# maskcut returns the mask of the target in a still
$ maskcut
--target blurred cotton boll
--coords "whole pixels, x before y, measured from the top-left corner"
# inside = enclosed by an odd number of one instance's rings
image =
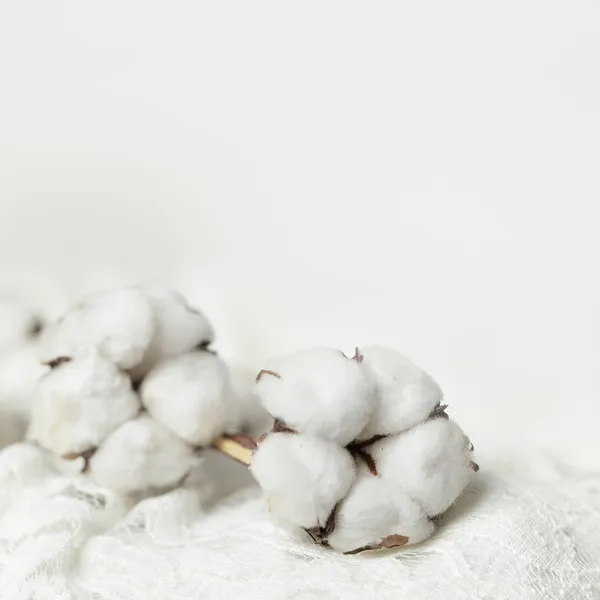
[[[48,370],[38,362],[37,351],[38,340],[44,324],[38,313],[33,310],[27,302],[15,295],[3,294],[0,298],[0,448],[23,439],[29,421],[32,398],[37,380]]]

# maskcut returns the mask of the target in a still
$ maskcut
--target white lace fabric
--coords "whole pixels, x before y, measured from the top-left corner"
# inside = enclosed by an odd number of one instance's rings
[[[286,532],[271,521],[262,495],[243,467],[226,465],[222,457],[210,458],[223,483],[217,490],[191,485],[135,504],[91,484],[83,477],[56,473],[37,450],[20,444],[0,451],[0,599],[71,600],[267,599],[454,600],[594,600],[600,598],[600,475],[591,473],[550,473],[544,464],[518,474],[506,467],[486,465],[460,502],[443,519],[435,536],[419,546],[385,553],[344,556],[312,544],[309,539]]]

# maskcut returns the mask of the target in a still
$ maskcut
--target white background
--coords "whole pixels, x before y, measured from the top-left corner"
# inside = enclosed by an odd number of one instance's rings
[[[396,346],[432,372],[444,387],[452,413],[472,436],[480,453],[523,452],[531,445],[548,448],[587,466],[598,466],[600,451],[600,309],[598,209],[600,198],[600,4],[596,2],[372,2],[28,1],[0,1],[0,266],[5,284],[25,287],[52,310],[83,290],[130,281],[157,280],[181,287],[215,320],[224,354],[257,369],[266,356],[316,344],[334,345],[350,352],[356,343],[380,342]]]

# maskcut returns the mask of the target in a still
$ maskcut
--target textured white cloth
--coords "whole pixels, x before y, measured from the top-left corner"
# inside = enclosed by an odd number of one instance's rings
[[[0,451],[0,599],[44,599],[105,600],[256,599],[433,600],[594,600],[600,597],[600,474],[559,471],[548,462],[530,463],[527,472],[516,473],[513,468],[486,465],[457,506],[446,515],[434,536],[419,546],[376,555],[343,556],[288,533],[270,521],[261,491],[251,482],[247,470],[218,455],[209,455],[210,481],[219,473],[219,489],[188,486],[134,505],[78,476],[57,475],[43,460],[38,450],[21,444]]]

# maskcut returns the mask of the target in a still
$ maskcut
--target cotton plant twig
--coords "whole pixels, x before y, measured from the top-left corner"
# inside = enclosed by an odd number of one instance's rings
[[[250,466],[252,458],[253,451],[257,446],[257,442],[250,436],[243,434],[232,434],[219,437],[212,442],[212,447],[223,454],[246,466]]]

